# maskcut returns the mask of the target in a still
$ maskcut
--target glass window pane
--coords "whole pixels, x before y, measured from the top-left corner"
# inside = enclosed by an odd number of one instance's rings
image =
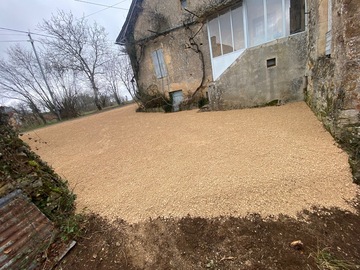
[[[294,34],[303,31],[305,31],[305,0],[291,0],[290,3],[290,34]]]
[[[248,28],[249,40],[250,46],[255,46],[257,45],[265,42],[265,33],[264,12],[264,7],[263,0],[252,0],[247,2],[247,6],[248,8],[247,12],[248,16]]]
[[[288,36],[290,35],[290,0],[285,0],[285,11],[286,27],[286,31],[285,35]]]
[[[282,4],[282,0],[267,0],[267,39],[268,41],[273,40],[279,38],[283,36],[283,31],[282,29],[283,25]]]
[[[220,56],[221,54],[220,34],[219,31],[218,18],[212,19],[214,20],[209,21],[209,30],[210,40],[212,52],[212,56],[215,57]]]
[[[230,12],[227,12],[219,17],[221,34],[222,46],[223,54],[225,54],[233,52],[232,36],[232,32],[230,18]]]
[[[234,46],[234,50],[237,50],[245,48],[244,31],[243,11],[243,7],[242,6],[232,10],[232,22],[233,26]]]

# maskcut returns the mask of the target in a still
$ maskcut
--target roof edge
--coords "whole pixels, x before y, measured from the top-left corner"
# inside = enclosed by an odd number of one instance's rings
[[[130,8],[123,26],[117,38],[116,39],[115,44],[121,45],[125,45],[126,43],[126,35],[127,35],[131,19],[137,6],[138,0],[133,0],[130,6]]]

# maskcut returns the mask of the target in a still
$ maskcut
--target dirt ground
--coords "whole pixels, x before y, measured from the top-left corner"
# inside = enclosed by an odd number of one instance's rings
[[[294,270],[318,269],[323,270],[344,270],[360,269],[360,218],[359,214],[333,209],[315,209],[311,212],[305,211],[297,219],[281,216],[276,220],[272,219],[264,220],[258,215],[251,215],[243,218],[227,217],[222,217],[207,219],[186,217],[179,219],[163,219],[159,218],[134,224],[130,224],[120,220],[111,223],[98,216],[90,216],[84,223],[84,234],[77,238],[78,243],[63,260],[55,268],[59,270],[74,269],[78,270],[99,269],[155,269],[211,269]],[[299,240],[304,244],[296,249],[289,245],[295,240]],[[51,264],[47,262],[38,269],[45,270]]]
[[[78,209],[87,208],[91,211],[111,220],[120,218],[133,223],[159,217],[183,217],[187,215],[202,217],[235,216],[244,216],[248,213],[258,213],[264,216],[286,214],[294,217],[298,212],[316,205],[323,207],[337,207],[351,211],[348,202],[354,199],[358,188],[352,181],[346,154],[337,145],[303,101],[283,106],[218,112],[199,113],[195,110],[171,114],[151,113],[135,113],[135,106],[130,106],[44,128],[24,134],[23,139],[62,176],[67,179],[77,195]]]

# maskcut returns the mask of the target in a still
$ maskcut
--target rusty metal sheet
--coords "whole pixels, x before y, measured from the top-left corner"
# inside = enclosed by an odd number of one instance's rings
[[[37,264],[36,257],[46,250],[51,243],[55,234],[54,224],[19,190],[17,190],[0,199],[0,270],[11,269],[34,269]]]

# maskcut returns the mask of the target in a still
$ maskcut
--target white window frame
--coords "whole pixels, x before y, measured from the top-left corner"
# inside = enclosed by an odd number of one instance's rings
[[[248,1],[244,0],[242,4],[243,16],[243,25],[244,39],[245,49],[251,47],[249,43],[250,41],[249,36],[248,21],[247,2]],[[290,35],[286,31],[286,24],[290,22],[286,22],[286,12],[290,12],[286,10],[286,0],[281,0],[282,8],[281,10],[283,18],[282,23],[282,34],[280,38],[286,37]],[[276,39],[268,40],[268,36],[267,5],[267,0],[263,0],[264,20],[264,26],[265,42],[255,45],[256,46],[269,42]],[[215,57],[220,57],[224,55],[223,50],[222,38],[221,33],[221,27],[219,17],[220,19],[220,14],[217,14],[213,19],[217,20],[219,31],[220,47],[221,55]],[[232,15],[232,11],[231,7],[227,12],[231,13],[230,14],[230,21],[232,38],[233,48],[233,52],[235,52],[234,39],[234,27],[232,19],[233,13]],[[212,51],[210,35],[209,26],[208,31],[209,35],[208,35],[210,50],[211,57],[214,58]],[[208,20],[208,22],[212,20]]]

